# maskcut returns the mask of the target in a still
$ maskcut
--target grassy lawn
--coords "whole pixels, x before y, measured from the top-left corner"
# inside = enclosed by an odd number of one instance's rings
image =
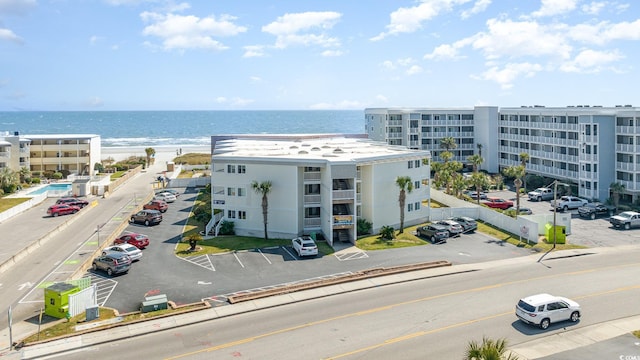
[[[200,165],[206,165],[210,164],[211,160],[211,155],[204,153],[189,153],[173,158],[173,162],[177,164]]]
[[[632,334],[638,338],[640,338],[640,330],[635,330],[637,331],[633,331]]]
[[[27,201],[31,198],[1,198],[0,201],[0,212],[6,211],[7,210],[26,201]]]
[[[117,179],[123,176],[126,171],[127,170],[122,170],[124,171],[118,171],[110,175],[110,180],[112,181]]]

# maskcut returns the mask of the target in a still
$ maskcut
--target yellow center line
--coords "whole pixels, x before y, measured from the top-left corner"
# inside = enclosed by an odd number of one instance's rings
[[[556,278],[561,275],[555,274],[531,278],[517,280],[491,285],[451,292],[443,294],[434,295],[369,309],[325,319],[285,328],[235,341],[182,354],[167,358],[164,360],[174,360],[202,353],[214,351],[268,337],[322,324],[353,317],[366,315],[407,305],[458,295],[484,291],[510,285],[552,278]],[[485,320],[514,313],[510,312],[501,314],[493,315],[483,318],[471,320],[462,323],[450,325],[445,327],[424,332],[416,333],[408,338],[411,338],[428,334]],[[637,262],[628,264],[614,265],[600,268],[569,272],[564,275],[578,275],[596,271],[632,266],[640,266]],[[629,287],[612,290],[596,294],[582,296],[581,298],[634,289],[640,286],[631,286]],[[369,348],[364,348],[347,354],[359,353]],[[372,346],[373,349],[391,343],[385,343]],[[403,338],[396,338],[388,341],[397,342]],[[331,359],[342,357],[347,355],[339,355],[336,357],[332,357]]]

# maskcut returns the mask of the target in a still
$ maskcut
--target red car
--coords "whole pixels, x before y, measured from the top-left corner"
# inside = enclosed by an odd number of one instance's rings
[[[135,246],[141,250],[145,248],[149,245],[149,239],[146,235],[134,233],[128,233],[130,234],[121,235],[119,238],[115,239],[114,244],[118,244],[127,243]]]
[[[47,214],[51,216],[56,217],[60,215],[74,214],[80,211],[80,207],[76,206],[61,204],[57,204],[49,207],[47,211]]]
[[[157,210],[163,213],[167,211],[168,207],[168,205],[165,201],[161,200],[151,200],[151,201],[144,205],[142,209]]]
[[[484,202],[482,203],[491,208],[496,208],[504,210],[514,205],[512,201],[506,200],[500,198],[494,197],[488,197],[487,200],[483,201]]]

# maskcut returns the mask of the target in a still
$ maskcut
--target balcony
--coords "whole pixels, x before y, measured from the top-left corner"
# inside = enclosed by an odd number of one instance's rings
[[[11,157],[11,152],[7,151],[0,151],[0,157],[3,158],[7,158]]]
[[[306,205],[315,204],[319,204],[321,201],[321,195],[319,194],[307,194],[309,195],[304,195],[304,204]]]
[[[355,193],[354,189],[350,189],[348,190],[333,190],[332,192],[333,200],[350,200],[354,199],[355,195]]]
[[[333,225],[334,227],[339,226],[352,226],[354,223],[354,216],[352,215],[334,215],[333,218]]]
[[[72,151],[85,150],[89,150],[90,147],[88,143],[84,144],[54,144],[38,145],[32,146],[36,149],[43,151],[53,151],[57,152]]]
[[[304,182],[305,181],[320,181],[321,179],[321,173],[319,172],[305,172],[303,175]]]
[[[304,228],[317,228],[321,226],[321,218],[319,217],[315,217],[313,218],[304,218]]]

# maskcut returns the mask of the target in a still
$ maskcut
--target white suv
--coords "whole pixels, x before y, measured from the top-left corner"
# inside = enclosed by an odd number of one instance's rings
[[[297,253],[299,257],[306,256],[318,256],[318,250],[317,246],[315,242],[311,237],[307,236],[302,236],[297,238],[292,239],[292,247]]]
[[[547,294],[537,294],[521,299],[516,306],[516,316],[521,320],[527,323],[539,326],[543,329],[547,329],[551,323],[569,320],[576,323],[581,315],[580,305],[574,301],[566,298]]]

